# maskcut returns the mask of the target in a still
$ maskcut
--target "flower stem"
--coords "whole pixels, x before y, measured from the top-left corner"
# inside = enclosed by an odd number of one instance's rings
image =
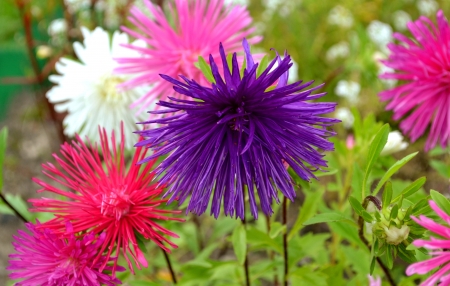
[[[279,285],[277,272],[277,268],[275,266],[274,269],[274,277],[273,284],[274,286],[278,286]],[[270,233],[271,227],[271,223],[270,218],[267,214],[266,217],[265,215],[266,219],[267,231],[269,235]],[[274,258],[274,253],[272,250],[268,250],[269,259],[273,262]]]
[[[395,286],[397,285],[391,274],[389,270],[380,258],[381,257],[376,257],[377,261],[384,273],[386,278],[391,286]],[[359,217],[358,222],[359,227],[359,231],[358,233],[361,240],[366,246],[370,253],[371,249],[371,248],[368,241],[367,240],[364,236],[363,228],[364,224],[364,221],[362,217]],[[369,202],[373,202],[376,207],[380,210],[381,208],[381,204],[379,200],[376,197],[372,196],[367,196],[363,202],[363,208],[366,209]]]
[[[3,202],[14,212],[16,216],[20,218],[24,223],[28,223],[28,220],[22,215],[20,213],[15,207],[11,205],[1,192],[0,193],[0,197]]]
[[[249,268],[248,255],[248,251],[246,247],[245,259],[244,264],[244,269],[246,281],[246,286],[250,286],[251,285],[250,282]],[[245,231],[246,229],[245,211],[245,207],[244,208],[244,218],[242,219],[242,223],[244,227]],[[245,202],[244,205],[245,206]]]
[[[284,231],[283,238],[284,258],[284,283],[282,283],[286,286],[288,285],[288,251],[287,234],[288,236],[287,229],[287,200],[285,196],[283,196],[282,209],[282,223],[285,227],[286,225],[286,230]]]
[[[172,280],[174,284],[177,284],[177,281],[173,268],[169,257],[165,250],[164,250],[160,248],[162,251],[164,255],[169,271],[171,275]]]

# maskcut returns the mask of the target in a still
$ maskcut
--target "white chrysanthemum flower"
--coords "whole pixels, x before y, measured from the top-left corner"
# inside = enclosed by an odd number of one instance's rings
[[[393,37],[393,32],[392,27],[388,24],[381,22],[377,20],[373,20],[369,25],[367,29],[368,35],[370,39],[384,51],[388,50],[387,49],[387,44],[392,41]]]
[[[429,16],[435,14],[437,11],[439,7],[439,4],[434,0],[419,0],[416,5],[418,9],[421,14]]]
[[[346,129],[348,129],[352,127],[354,123],[354,117],[350,110],[348,108],[344,107],[340,107],[336,109],[335,114],[336,118],[342,121],[343,124]]]
[[[99,125],[105,128],[108,134],[115,129],[117,139],[120,140],[120,122],[123,120],[127,146],[129,149],[139,138],[131,132],[138,129],[136,122],[142,121],[146,118],[136,115],[136,110],[131,110],[129,106],[148,91],[145,87],[131,90],[121,90],[116,87],[129,78],[125,76],[113,74],[113,70],[118,66],[113,58],[134,57],[140,56],[136,52],[121,46],[121,44],[128,44],[128,37],[125,33],[115,32],[111,43],[108,33],[98,26],[93,32],[83,27],[82,32],[84,39],[83,44],[78,42],[74,43],[74,50],[81,63],[67,58],[61,58],[56,65],[56,70],[61,75],[53,75],[48,79],[56,84],[47,94],[49,101],[55,104],[55,111],[68,113],[64,120],[65,134],[72,136],[77,132],[83,139],[86,135],[92,140],[99,141],[98,127]],[[146,45],[141,42],[134,42],[133,45]]]
[[[387,142],[382,151],[381,152],[381,156],[388,155],[405,149],[408,145],[408,143],[403,141],[404,138],[401,132],[397,131],[393,131],[389,133],[388,137]]]
[[[337,96],[343,97],[350,101],[352,103],[354,103],[358,101],[358,99],[361,88],[360,84],[356,82],[352,81],[340,80],[337,85],[335,89],[335,92]]]
[[[353,24],[353,16],[351,12],[346,8],[340,5],[335,6],[332,10],[330,10],[328,17],[328,23],[331,24],[339,26],[345,28],[350,28]]]
[[[393,13],[393,19],[395,28],[400,31],[403,31],[407,29],[407,24],[412,21],[411,17],[407,12],[400,10],[399,10]]]
[[[348,56],[350,51],[349,45],[347,42],[343,41],[340,42],[334,45],[329,48],[326,54],[326,59],[329,61],[333,61],[337,59],[338,58],[344,58]]]

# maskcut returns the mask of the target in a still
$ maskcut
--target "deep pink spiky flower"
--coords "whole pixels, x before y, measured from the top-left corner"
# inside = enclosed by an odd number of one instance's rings
[[[50,229],[39,227],[42,226],[37,220],[37,224],[27,223],[26,226],[31,234],[21,230],[18,231],[19,235],[13,236],[15,240],[13,243],[16,253],[9,255],[9,265],[6,269],[12,272],[9,276],[12,280],[23,279],[14,285],[24,286],[47,285],[85,285],[89,286],[106,285],[116,285],[121,284],[121,281],[110,274],[104,271],[109,272],[113,270],[113,265],[102,266],[108,262],[117,259],[102,255],[100,250],[106,238],[106,233],[104,232],[98,236],[90,233],[78,238],[74,235],[72,225],[68,222],[66,222],[67,231],[71,233],[68,237],[61,237],[54,233]],[[123,271],[126,269],[120,266],[115,266],[115,271]],[[99,256],[94,264],[91,263],[98,254]]]
[[[423,275],[433,271],[435,269],[439,269],[422,283],[423,286],[433,286],[439,281],[442,283],[439,285],[450,285],[450,252],[447,250],[450,249],[450,227],[439,224],[431,219],[421,215],[419,218],[411,216],[411,218],[424,228],[437,235],[437,237],[430,236],[430,240],[425,240],[419,239],[414,241],[413,244],[418,247],[423,247],[429,249],[432,256],[430,259],[412,264],[406,269],[406,274],[409,276],[415,274]],[[450,225],[450,216],[438,207],[436,203],[430,200],[429,202],[430,206],[439,217],[448,225]]]
[[[450,26],[441,9],[437,14],[437,25],[433,24],[431,20],[422,15],[417,21],[408,23],[408,27],[415,39],[411,39],[397,32],[393,35],[401,44],[388,44],[391,54],[387,60],[382,61],[384,65],[396,71],[382,74],[380,78],[401,80],[403,84],[392,89],[381,92],[380,96],[382,100],[390,101],[386,108],[393,111],[395,121],[404,118],[400,125],[403,133],[409,135],[413,142],[425,133],[429,125],[431,126],[425,149],[430,150],[439,142],[444,149],[450,142]]]
[[[203,85],[208,82],[202,73],[194,64],[200,56],[207,58],[211,54],[214,59],[221,59],[217,48],[221,42],[228,52],[232,53],[241,50],[241,43],[242,39],[249,36],[254,30],[250,25],[252,20],[246,7],[238,5],[224,5],[224,0],[175,0],[175,6],[169,5],[168,10],[169,20],[161,8],[153,4],[149,0],[144,0],[145,5],[152,17],[147,16],[145,12],[136,7],[131,8],[129,21],[136,27],[136,31],[126,27],[121,28],[130,35],[147,43],[146,48],[131,45],[123,45],[142,54],[140,58],[122,58],[116,59],[120,65],[116,72],[124,74],[137,74],[137,76],[122,84],[122,88],[131,88],[141,85],[152,85],[153,87],[147,94],[137,101],[133,106],[139,105],[141,111],[152,109],[148,106],[158,98],[165,101],[169,95],[180,99],[184,96],[174,92],[171,84],[160,77],[159,74],[164,74],[175,78],[181,74]],[[261,37],[248,38],[249,43],[257,43]]]
[[[119,149],[113,142],[117,142],[113,131],[111,135],[111,141],[108,141],[107,134],[104,129],[99,129],[100,135],[101,154],[96,143],[92,144],[88,147],[78,135],[72,144],[64,143],[61,148],[61,156],[53,155],[59,166],[55,166],[51,163],[43,164],[43,173],[55,182],[68,188],[64,191],[60,186],[49,184],[38,178],[32,180],[42,187],[38,192],[48,191],[67,198],[66,200],[48,198],[34,199],[28,200],[34,205],[32,211],[53,213],[56,217],[42,225],[59,234],[67,234],[64,221],[68,220],[72,223],[74,232],[85,232],[90,231],[95,234],[106,233],[105,241],[100,252],[106,250],[108,259],[115,248],[117,257],[121,251],[128,263],[130,270],[134,272],[129,256],[133,259],[138,269],[148,265],[143,253],[138,246],[138,240],[143,238],[151,240],[164,250],[170,252],[168,246],[177,247],[165,236],[178,237],[176,234],[161,226],[157,221],[164,220],[183,220],[166,215],[180,212],[160,208],[161,204],[167,201],[159,197],[164,188],[151,183],[154,176],[150,172],[155,160],[149,166],[137,165],[137,162],[144,159],[146,155],[146,149],[138,148],[136,149],[129,168],[127,168],[124,156],[125,141],[122,123],[121,130],[121,141]],[[99,253],[97,259],[101,257]]]

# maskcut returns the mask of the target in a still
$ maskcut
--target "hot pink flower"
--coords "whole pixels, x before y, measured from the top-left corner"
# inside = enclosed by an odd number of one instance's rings
[[[450,228],[439,224],[424,216],[420,216],[419,219],[415,217],[411,216],[411,218],[423,227],[438,235],[440,238],[430,237],[430,240],[416,240],[412,243],[418,247],[423,247],[432,250],[431,254],[433,257],[427,260],[415,263],[409,266],[406,270],[407,275],[419,274],[423,275],[433,271],[433,269],[438,268],[438,270],[422,283],[423,286],[430,286],[435,285],[435,283],[439,281],[444,285],[450,285],[450,252],[446,251],[450,248]],[[450,216],[439,208],[434,201],[429,201],[430,206],[435,212],[438,215],[450,226]]]
[[[221,42],[228,52],[232,53],[241,50],[242,39],[254,31],[254,28],[248,28],[252,21],[245,7],[237,5],[224,6],[223,0],[175,0],[175,7],[169,5],[170,23],[160,7],[153,5],[149,0],[144,0],[145,5],[153,17],[148,16],[136,7],[131,8],[129,21],[136,26],[137,32],[125,27],[121,28],[130,35],[146,42],[149,47],[145,48],[131,45],[123,45],[144,55],[138,58],[121,58],[117,59],[121,66],[115,71],[126,74],[139,74],[121,85],[125,88],[130,88],[141,85],[153,85],[153,89],[132,106],[141,105],[141,110],[146,109],[157,98],[165,100],[170,96],[180,98],[180,95],[173,91],[172,84],[162,79],[158,74],[163,74],[176,78],[181,74],[203,85],[207,82],[202,73],[194,64],[200,56],[207,58],[211,54],[216,59],[221,59],[217,48]],[[260,37],[249,38],[249,43],[255,43],[259,41]]]
[[[71,233],[67,238],[60,238],[49,229],[40,227],[41,225],[38,221],[36,226],[28,222],[26,226],[31,233],[31,235],[24,231],[19,230],[19,236],[14,236],[15,242],[12,243],[17,253],[9,255],[10,258],[7,270],[11,271],[10,279],[24,279],[15,285],[29,286],[42,285],[86,285],[90,286],[103,285],[114,285],[121,284],[120,280],[102,272],[113,270],[113,266],[105,266],[109,261],[117,259],[107,257],[101,254],[100,250],[106,238],[106,233],[104,232],[98,237],[91,233],[85,235],[78,240],[73,233],[72,225],[67,222],[66,225],[67,231]],[[115,271],[124,271],[125,267],[115,266]],[[96,259],[95,263],[91,262]]]
[[[147,267],[147,262],[142,252],[139,248],[136,234],[142,235],[146,239],[150,239],[165,251],[169,251],[168,246],[177,247],[164,236],[178,237],[177,235],[158,224],[158,220],[182,220],[164,215],[180,211],[175,211],[160,209],[159,206],[166,201],[159,198],[163,188],[150,183],[155,176],[149,173],[155,160],[150,164],[144,166],[135,164],[146,157],[146,149],[137,148],[128,171],[124,158],[124,147],[125,141],[122,124],[121,129],[121,143],[118,151],[114,143],[109,143],[115,141],[114,131],[109,141],[105,130],[99,130],[100,134],[101,153],[99,154],[97,144],[91,144],[89,149],[78,135],[72,144],[65,143],[61,148],[62,159],[57,154],[53,155],[60,167],[48,163],[43,165],[44,173],[55,182],[68,188],[64,190],[57,186],[49,184],[37,178],[32,180],[44,188],[37,192],[48,191],[67,198],[67,200],[45,198],[29,200],[35,208],[31,211],[55,213],[55,218],[43,224],[58,234],[67,234],[64,221],[68,220],[72,223],[74,232],[81,232],[106,233],[105,242],[102,246],[100,253],[107,249],[108,259],[116,245],[116,256],[121,250],[132,272],[134,271],[128,255],[130,255],[139,269],[141,265]],[[101,258],[99,253],[96,260]]]
[[[415,39],[410,39],[399,33],[393,34],[401,43],[397,45],[392,43],[388,45],[391,53],[388,59],[382,62],[388,67],[397,71],[382,74],[380,78],[400,80],[406,82],[395,88],[380,93],[381,99],[390,101],[387,106],[387,110],[393,110],[395,121],[405,117],[400,124],[403,133],[409,135],[413,142],[424,134],[429,125],[431,126],[425,149],[430,150],[439,142],[445,148],[450,142],[450,26],[442,11],[437,12],[437,25],[433,24],[431,20],[423,16],[407,25]]]

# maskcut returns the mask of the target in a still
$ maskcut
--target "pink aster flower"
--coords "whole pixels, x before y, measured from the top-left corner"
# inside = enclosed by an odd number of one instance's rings
[[[23,279],[15,285],[27,286],[44,285],[86,285],[90,286],[103,285],[116,285],[121,284],[120,280],[104,272],[113,270],[113,266],[109,265],[105,266],[108,262],[116,259],[102,255],[101,249],[107,235],[105,232],[96,237],[92,232],[78,238],[74,236],[72,226],[68,221],[66,224],[67,231],[71,233],[67,238],[61,238],[49,229],[40,227],[41,225],[38,220],[37,226],[27,222],[26,226],[31,234],[21,230],[18,231],[19,236],[13,236],[15,240],[13,243],[16,253],[9,255],[10,258],[7,270],[11,271],[10,278],[14,280]],[[115,271],[124,271],[125,268],[118,266],[114,266]],[[95,263],[92,262],[96,259]]]
[[[431,232],[439,236],[440,237],[430,237],[430,240],[424,240],[420,239],[413,242],[414,245],[418,247],[423,247],[429,249],[432,256],[430,259],[412,264],[406,270],[407,275],[419,274],[421,275],[426,274],[437,268],[438,270],[422,283],[423,286],[430,286],[435,285],[435,283],[439,281],[444,285],[450,285],[450,252],[448,251],[450,248],[450,228],[447,226],[441,225],[422,215],[418,218],[411,216],[411,218],[423,227],[427,229]],[[441,217],[444,222],[450,225],[450,216],[439,208],[434,201],[428,201],[431,207],[437,215]]]
[[[379,276],[374,277],[370,275],[368,275],[369,281],[369,286],[381,286],[382,284],[381,277]]]
[[[121,130],[121,141],[119,149],[113,142],[117,142],[113,131],[109,142],[106,131],[100,128],[100,137],[101,153],[99,153],[97,144],[90,144],[89,148],[77,134],[72,144],[64,143],[61,148],[61,156],[53,155],[59,166],[48,163],[43,165],[43,173],[59,185],[49,184],[37,178],[32,179],[43,188],[37,192],[47,191],[68,198],[64,200],[48,198],[34,199],[30,200],[34,207],[33,211],[55,213],[55,218],[42,225],[59,234],[66,234],[70,233],[64,228],[66,219],[72,223],[74,232],[85,232],[90,231],[95,234],[106,233],[105,241],[99,252],[107,251],[108,259],[115,247],[117,256],[121,250],[128,263],[130,270],[134,272],[129,256],[133,259],[138,269],[148,265],[143,253],[138,247],[137,234],[143,238],[151,240],[164,250],[170,252],[168,246],[177,247],[166,236],[178,237],[177,235],[161,226],[157,221],[164,220],[182,220],[165,215],[180,212],[161,209],[160,205],[167,201],[159,198],[163,188],[151,183],[154,176],[150,171],[155,161],[154,159],[149,166],[137,165],[137,161],[145,159],[147,149],[137,148],[134,155],[129,168],[127,168],[124,156],[125,141],[122,123]],[[62,190],[61,185],[67,188]],[[100,253],[96,259],[100,259]]]
[[[125,88],[131,88],[142,85],[153,85],[152,89],[144,96],[135,102],[133,106],[140,105],[142,110],[147,108],[157,98],[165,100],[170,96],[181,98],[180,94],[175,93],[170,83],[161,78],[158,74],[164,74],[175,78],[181,74],[204,85],[207,81],[200,70],[194,64],[200,56],[207,58],[210,54],[216,59],[221,59],[217,48],[221,42],[229,53],[240,51],[242,39],[252,33],[255,28],[248,28],[252,21],[245,7],[238,5],[224,5],[223,0],[175,0],[175,7],[169,5],[170,20],[167,19],[161,8],[153,4],[149,0],[144,0],[145,5],[152,17],[147,16],[145,12],[136,7],[131,8],[129,21],[135,25],[137,31],[124,27],[121,28],[130,35],[146,42],[149,47],[145,48],[131,45],[124,46],[141,53],[143,57],[125,58],[116,59],[121,66],[115,70],[120,74],[139,74],[121,85]],[[259,41],[260,37],[249,38],[249,43],[255,43]]]
[[[394,120],[404,119],[400,124],[403,133],[408,135],[414,141],[424,134],[430,124],[431,126],[425,148],[430,151],[438,142],[445,148],[450,142],[450,26],[442,11],[437,12],[437,25],[433,24],[431,20],[422,15],[417,21],[408,23],[408,27],[415,39],[411,39],[399,33],[393,35],[401,43],[397,45],[392,43],[387,46],[392,53],[387,60],[381,61],[388,67],[395,71],[382,74],[380,78],[402,80],[403,84],[397,87],[380,93],[380,99],[390,101],[386,108],[394,111]]]

